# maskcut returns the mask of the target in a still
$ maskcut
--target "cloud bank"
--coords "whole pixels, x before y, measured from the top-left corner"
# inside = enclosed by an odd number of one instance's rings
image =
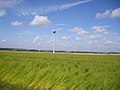
[[[105,11],[106,12],[100,13],[96,13],[96,18],[120,18],[120,7],[118,8],[117,8],[113,10],[110,9]]]
[[[5,10],[1,9],[0,10],[0,17],[5,15],[6,14]]]
[[[12,7],[23,1],[24,0],[0,0],[0,8],[5,8]]]
[[[10,24],[13,26],[20,26],[24,23],[23,22],[15,21]]]
[[[109,34],[111,33],[107,31],[108,26],[94,26],[90,29],[94,30],[94,32],[103,34],[106,35],[104,34]]]
[[[84,1],[74,2],[76,3],[71,3],[60,5],[52,6],[44,7],[40,7],[36,9],[30,8],[18,10],[18,13],[16,13],[20,16],[25,16],[34,15],[32,16],[42,14],[50,12],[54,12],[68,9],[78,5],[92,1],[93,0],[82,0]]]
[[[84,37],[88,32],[86,31],[82,28],[78,27],[75,27],[69,31],[75,32],[78,36]]]
[[[0,0],[0,16],[4,16],[7,12],[6,11],[7,8],[10,8],[14,6],[23,1],[24,0]]]

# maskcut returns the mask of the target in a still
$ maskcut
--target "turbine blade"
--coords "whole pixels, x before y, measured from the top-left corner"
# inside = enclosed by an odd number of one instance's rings
[[[59,31],[64,28],[59,28],[54,31]]]
[[[56,30],[54,30],[52,25],[50,25],[50,26],[53,32],[54,31]]]
[[[64,26],[67,24],[54,24],[52,25]]]

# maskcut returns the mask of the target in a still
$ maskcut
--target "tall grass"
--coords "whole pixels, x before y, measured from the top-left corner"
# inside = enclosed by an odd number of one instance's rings
[[[0,89],[3,90],[120,90],[120,56],[106,55],[88,55],[58,54],[38,53],[29,53],[21,52],[23,53],[17,52],[0,52]]]

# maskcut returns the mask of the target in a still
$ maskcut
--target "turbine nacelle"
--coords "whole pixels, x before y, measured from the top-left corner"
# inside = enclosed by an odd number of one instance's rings
[[[57,31],[58,31],[64,28],[59,28],[55,30],[53,30],[54,35]]]
[[[54,35],[55,33],[57,32],[53,30]]]

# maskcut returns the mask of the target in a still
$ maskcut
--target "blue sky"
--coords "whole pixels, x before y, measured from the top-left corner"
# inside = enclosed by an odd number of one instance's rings
[[[70,50],[91,51],[113,51],[120,52],[120,1],[118,0],[0,0],[0,47],[7,48],[18,48],[35,49],[48,50],[52,50],[52,29],[57,29],[62,28],[61,30],[56,33],[56,50],[66,50],[70,51]]]

